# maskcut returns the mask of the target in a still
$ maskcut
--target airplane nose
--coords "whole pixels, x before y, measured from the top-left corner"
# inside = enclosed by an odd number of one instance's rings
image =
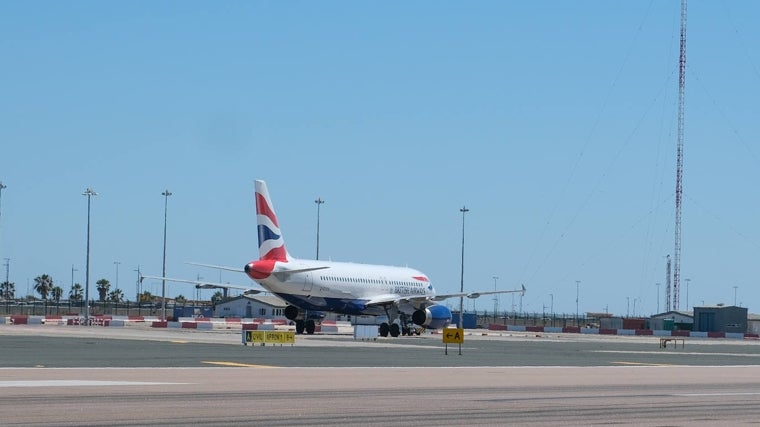
[[[249,273],[252,267],[252,263],[249,263],[245,265],[244,269],[245,273]]]

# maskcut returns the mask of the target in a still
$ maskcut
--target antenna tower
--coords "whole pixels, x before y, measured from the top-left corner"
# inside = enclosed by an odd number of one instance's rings
[[[685,71],[686,59],[686,34],[687,0],[681,0],[680,43],[679,68],[678,123],[677,162],[676,199],[676,211],[674,260],[673,269],[673,309],[680,309],[679,298],[680,270],[681,238],[682,192],[683,164],[684,120]]]

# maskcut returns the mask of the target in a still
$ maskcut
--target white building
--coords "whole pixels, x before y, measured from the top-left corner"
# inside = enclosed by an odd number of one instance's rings
[[[215,305],[215,317],[257,318],[274,319],[287,319],[284,315],[284,310],[287,305],[285,301],[276,296],[270,295],[243,295]]]

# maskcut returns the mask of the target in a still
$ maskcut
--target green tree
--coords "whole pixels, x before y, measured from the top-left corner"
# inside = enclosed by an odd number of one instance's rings
[[[139,302],[142,303],[151,303],[154,301],[154,297],[150,292],[150,291],[145,290],[139,297]]]
[[[12,282],[6,281],[1,283],[0,284],[0,296],[1,294],[5,300],[10,300],[15,298],[15,284]]]
[[[83,288],[79,283],[75,283],[72,287],[69,293],[69,299],[75,301],[81,301],[83,298]]]
[[[51,295],[53,299],[56,303],[59,303],[63,294],[63,290],[62,288],[58,286],[54,286],[50,291]]]
[[[106,297],[109,291],[110,287],[110,282],[106,279],[105,278],[98,280],[96,283],[97,287],[96,288],[99,294],[99,300],[102,301],[106,301]]]
[[[211,302],[216,303],[218,303],[222,301],[223,299],[223,292],[221,291],[217,291],[212,295]]]
[[[43,300],[47,300],[48,295],[53,287],[53,278],[46,274],[37,277],[33,280],[35,281],[34,290],[40,294]]]
[[[188,301],[187,300],[185,296],[180,294],[175,299],[176,303],[184,304]]]
[[[122,302],[124,299],[124,295],[121,289],[116,289],[112,291],[111,291],[108,296],[108,301],[113,302]]]

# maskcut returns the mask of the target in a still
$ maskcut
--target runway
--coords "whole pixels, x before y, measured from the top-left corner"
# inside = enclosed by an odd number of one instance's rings
[[[0,425],[49,426],[72,425],[272,425],[276,426],[345,424],[374,426],[443,425],[531,425],[536,426],[612,424],[653,426],[753,424],[760,418],[760,370],[757,342],[687,342],[685,349],[659,349],[655,341],[626,336],[603,340],[584,337],[466,336],[461,357],[451,345],[446,356],[439,336],[396,341],[356,342],[346,337],[300,337],[294,347],[243,347],[237,333],[176,332],[103,328],[4,327],[0,329]]]

